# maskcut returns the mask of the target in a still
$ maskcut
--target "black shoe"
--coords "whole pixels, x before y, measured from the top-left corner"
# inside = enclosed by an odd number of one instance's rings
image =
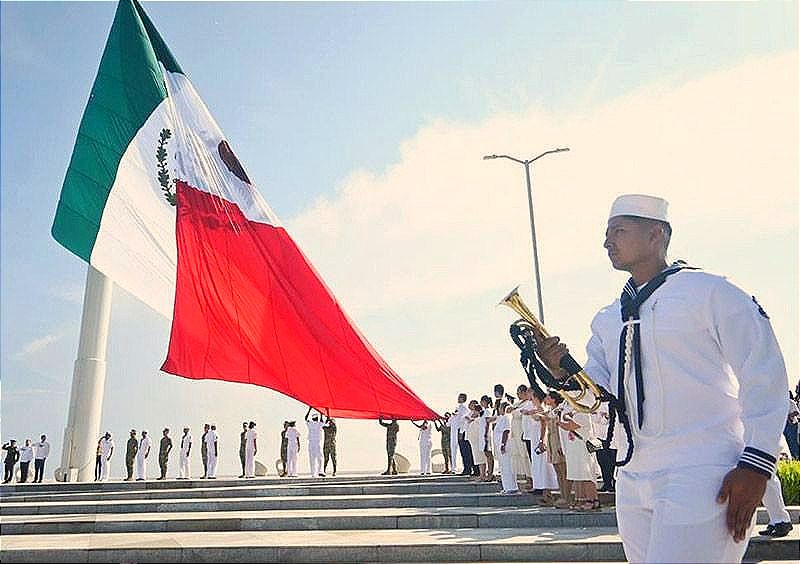
[[[768,526],[772,528],[770,535],[764,535],[774,538],[786,537],[793,528],[793,525],[789,522],[782,522]]]

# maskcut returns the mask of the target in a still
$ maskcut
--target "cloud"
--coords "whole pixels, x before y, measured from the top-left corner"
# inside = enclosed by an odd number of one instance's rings
[[[82,303],[84,291],[83,285],[76,284],[75,285],[50,287],[49,293],[51,296],[70,303]]]
[[[752,60],[677,86],[669,81],[641,88],[602,106],[554,116],[533,105],[522,113],[500,115],[476,124],[434,120],[402,145],[400,161],[379,172],[357,170],[344,180],[334,197],[322,198],[287,225],[341,299],[358,316],[461,299],[528,279],[531,266],[530,236],[523,167],[505,160],[481,161],[483,154],[500,152],[527,158],[555,146],[569,146],[572,152],[545,157],[533,167],[533,186],[541,264],[549,275],[565,274],[590,263],[606,268],[600,245],[608,207],[616,195],[632,191],[661,194],[671,202],[673,221],[687,237],[707,235],[709,226],[739,230],[730,237],[742,236],[745,232],[776,233],[797,228],[797,54],[793,53]],[[674,247],[679,251],[690,248],[678,233]]]
[[[26,343],[15,355],[15,358],[22,360],[35,355],[43,351],[55,343],[59,341],[66,335],[66,331],[58,331],[60,332],[50,333]]]

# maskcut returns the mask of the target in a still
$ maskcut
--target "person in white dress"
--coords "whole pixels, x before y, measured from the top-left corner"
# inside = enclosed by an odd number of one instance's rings
[[[287,451],[286,474],[289,478],[297,477],[297,461],[300,448],[300,434],[296,427],[296,421],[288,421],[285,435],[287,442]]]
[[[498,453],[498,463],[501,479],[502,493],[506,495],[510,495],[519,493],[517,478],[514,472],[511,453],[511,446],[509,442],[511,438],[511,415],[514,409],[506,402],[501,402],[498,408],[498,415],[493,418],[493,442]]]
[[[481,396],[480,404],[482,411],[482,416],[485,420],[483,425],[485,429],[485,448],[484,452],[487,462],[486,481],[494,481],[495,461],[493,439],[493,424],[494,418],[492,418],[493,403],[491,398],[487,395]]]
[[[255,429],[257,423],[250,421],[248,425],[248,429],[245,436],[245,478],[255,478],[255,456],[257,453],[257,433]]]
[[[527,412],[523,411],[524,416],[530,419],[530,431],[532,439],[531,464],[531,473],[534,492],[538,493],[547,494],[551,491],[559,489],[559,484],[554,466],[549,461],[545,449],[542,448],[545,429],[543,422],[545,416],[542,404],[543,397],[537,389],[530,392],[533,409]]]
[[[567,478],[573,485],[575,492],[575,507],[582,510],[594,510],[600,507],[596,486],[598,469],[594,455],[588,452],[586,441],[594,438],[593,428],[590,415],[575,410],[565,401],[561,410],[559,425],[561,432],[561,439],[562,449],[566,458]]]
[[[183,427],[183,433],[180,444],[179,461],[179,479],[186,479],[190,478],[190,454],[192,443],[192,438],[189,427]]]
[[[208,433],[206,434],[205,441],[207,448],[207,470],[208,468],[207,477],[209,479],[216,479],[216,471],[218,462],[219,448],[219,443],[216,426],[212,424]]]
[[[136,456],[136,480],[141,481],[146,479],[146,461],[149,455],[152,443],[147,431],[143,430],[141,436]]]

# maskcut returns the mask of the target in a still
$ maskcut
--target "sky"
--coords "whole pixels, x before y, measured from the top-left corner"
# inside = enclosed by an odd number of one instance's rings
[[[798,2],[563,2],[317,3],[143,2],[144,8],[219,123],[250,176],[357,325],[386,360],[425,401],[440,413],[453,408],[458,391],[477,397],[501,382],[509,389],[526,380],[506,331],[515,314],[495,305],[516,284],[533,309],[536,303],[524,170],[510,161],[482,161],[484,154],[504,153],[526,158],[565,145],[571,152],[546,156],[533,166],[533,191],[546,321],[551,333],[561,335],[580,362],[594,312],[616,298],[627,276],[610,268],[601,242],[612,199],[623,193],[651,193],[669,199],[673,230],[670,256],[727,276],[756,297],[771,317],[793,385],[798,381]],[[58,464],[77,344],[86,265],[51,239],[50,228],[78,126],[114,14],[114,2],[1,2],[0,153],[0,355],[2,439],[49,435],[54,452],[47,476]],[[159,372],[169,336],[169,322],[120,289],[114,289],[102,427],[123,443],[129,429],[193,428],[197,437],[203,422],[216,422],[221,434],[221,474],[238,474],[238,432],[243,420],[257,420],[268,468],[277,457],[280,422],[303,417],[305,407],[268,389],[232,383],[186,380]],[[374,422],[339,421],[340,470],[378,470],[385,462],[383,429]],[[418,465],[415,427],[402,423],[397,450]],[[112,462],[112,476],[123,474],[122,455]]]

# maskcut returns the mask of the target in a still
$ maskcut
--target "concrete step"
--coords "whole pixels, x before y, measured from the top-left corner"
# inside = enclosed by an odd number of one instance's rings
[[[309,531],[204,532],[58,534],[50,535],[3,535],[0,556],[3,562],[235,562],[439,562],[514,561],[588,561],[625,560],[621,542],[614,528],[536,529],[487,529],[461,528],[428,530]],[[800,550],[800,532],[796,529],[788,538],[766,540],[752,537],[746,556],[746,560],[795,560]]]
[[[538,507],[436,507],[432,508],[397,508],[248,511],[149,513],[65,514],[4,516],[0,520],[3,535],[97,533],[229,531],[267,531],[409,529],[502,528],[562,528],[617,527],[616,515],[613,508],[605,508],[598,512],[577,512]],[[766,511],[762,508],[757,513],[757,522],[762,525],[768,522]],[[793,522],[797,523],[800,516],[800,508],[794,506],[790,511]]]
[[[304,476],[295,478],[264,477],[248,479],[229,477],[221,477],[213,480],[196,478],[184,480],[170,478],[166,480],[151,479],[143,481],[135,481],[113,480],[101,482],[74,482],[70,483],[46,482],[39,484],[25,483],[0,485],[0,498],[20,494],[29,494],[33,492],[73,493],[78,492],[147,490],[158,489],[182,489],[214,487],[225,487],[245,485],[267,486],[293,484],[297,485],[322,484],[362,484],[366,485],[420,483],[475,483],[471,477],[456,475],[443,475],[439,474],[428,476],[409,474],[390,476],[367,474],[354,474],[315,478]]]
[[[29,492],[0,497],[0,502],[31,503],[136,499],[192,499],[238,497],[262,497],[304,495],[349,495],[354,496],[367,495],[406,494],[410,495],[444,493],[464,494],[485,493],[498,493],[499,485],[494,483],[446,482],[440,483],[408,482],[403,484],[393,483],[368,484],[362,483],[328,484],[313,483],[307,484],[252,485],[214,486],[186,488],[123,490],[57,493],[53,492]]]
[[[292,495],[261,498],[257,497],[211,498],[198,500],[193,498],[172,498],[156,500],[142,500],[138,499],[27,503],[3,502],[0,508],[0,515],[66,514],[183,512],[198,511],[212,512],[221,511],[260,511],[265,510],[387,508],[392,507],[478,507],[513,507],[537,505],[541,497],[527,494],[505,496],[498,493],[446,494],[421,494],[410,496],[400,494],[347,495],[332,496]]]

